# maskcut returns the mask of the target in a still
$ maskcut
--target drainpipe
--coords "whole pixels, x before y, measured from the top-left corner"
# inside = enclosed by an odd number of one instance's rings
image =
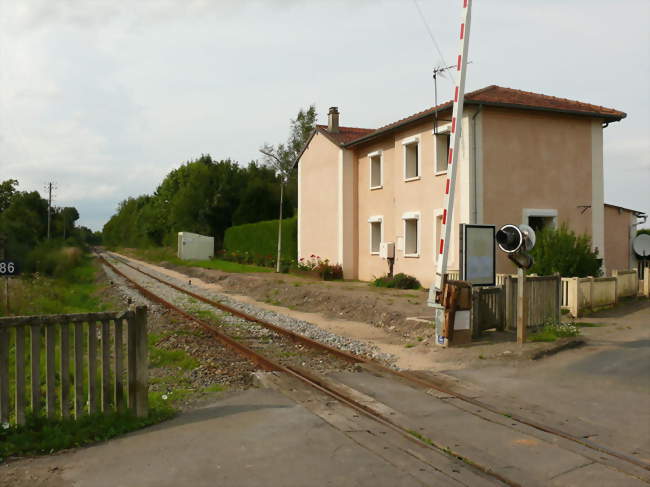
[[[473,189],[474,194],[473,203],[473,223],[478,225],[477,216],[478,218],[477,197],[477,141],[476,122],[476,118],[481,111],[483,106],[483,105],[479,103],[478,108],[472,117],[473,131],[473,164],[474,168]]]

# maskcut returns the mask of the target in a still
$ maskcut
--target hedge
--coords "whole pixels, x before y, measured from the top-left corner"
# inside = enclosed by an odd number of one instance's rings
[[[277,253],[278,220],[271,220],[248,224],[240,225],[231,227],[226,230],[224,238],[224,248],[226,251],[243,253],[247,252],[252,255],[269,256],[275,257]],[[294,217],[283,220],[282,227],[282,259],[287,260],[297,260],[297,218]]]

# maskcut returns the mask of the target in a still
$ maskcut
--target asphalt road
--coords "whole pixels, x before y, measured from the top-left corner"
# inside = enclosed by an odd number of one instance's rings
[[[480,391],[481,399],[534,419],[541,420],[609,447],[650,462],[650,300],[622,304],[615,309],[599,313],[578,321],[594,323],[600,326],[581,328],[588,344],[584,347],[566,351],[540,360],[447,372],[463,381],[468,381]]]

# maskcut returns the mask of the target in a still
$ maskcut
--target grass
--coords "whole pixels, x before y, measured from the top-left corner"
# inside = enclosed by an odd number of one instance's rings
[[[199,366],[199,362],[182,350],[169,350],[158,347],[156,345],[163,337],[160,335],[151,334],[148,336],[149,344],[149,363],[150,367],[159,368],[164,367],[181,369],[182,370],[191,370]]]
[[[415,344],[411,343],[407,343],[405,346],[405,348],[411,348],[415,347]]]
[[[131,413],[117,413],[88,415],[76,420],[72,419],[62,420],[51,420],[41,416],[30,415],[25,425],[4,427],[0,428],[0,461],[10,456],[41,454],[49,454],[62,449],[82,446],[109,439],[128,432],[148,426],[173,417],[175,413],[174,409],[163,403],[150,408],[149,415],[144,418],[139,418]]]
[[[174,265],[190,267],[196,267],[221,271],[231,273],[263,273],[274,272],[274,269],[271,268],[216,259],[206,260],[180,260],[173,249],[166,247],[160,248],[138,249],[116,249],[116,252],[134,256],[139,259],[155,263],[168,262]]]
[[[530,341],[537,342],[551,342],[555,341],[559,338],[577,336],[581,333],[579,329],[575,324],[561,324],[563,323],[555,324],[550,323],[545,325],[538,331],[530,336]]]
[[[85,415],[79,419],[49,419],[37,414],[30,414],[25,425],[0,424],[0,463],[9,456],[48,454],[58,450],[82,446],[109,439],[126,433],[173,417],[177,411],[174,404],[197,392],[221,392],[225,386],[217,384],[198,390],[194,389],[185,372],[198,367],[199,362],[182,350],[166,350],[156,345],[163,339],[171,335],[200,335],[202,331],[186,330],[177,330],[161,334],[149,334],[150,367],[163,367],[164,375],[150,379],[150,383],[159,385],[162,391],[149,392],[149,415],[145,418],[138,418],[129,412],[112,412],[104,414]],[[103,311],[109,307],[105,298],[100,297],[104,288],[96,282],[96,278],[99,267],[90,257],[83,257],[77,266],[67,271],[57,278],[26,276],[13,280],[11,290],[12,312],[16,314],[50,314]],[[10,332],[9,341],[9,373],[12,378],[15,373],[15,336]],[[45,369],[44,336],[41,336],[41,392],[45,398]],[[27,364],[30,360],[31,335],[27,333],[25,346]],[[60,362],[60,337],[55,338],[55,364]],[[86,368],[82,379],[84,394],[87,398],[88,378]],[[15,394],[15,384],[9,380],[10,397]],[[25,382],[30,383],[31,371],[27,366]],[[60,406],[57,393],[56,408]],[[83,342],[87,344],[87,330]],[[58,385],[60,378],[57,372],[56,379]],[[15,411],[10,411],[12,419]],[[71,365],[70,374],[74,370]]]
[[[36,275],[26,275],[17,279],[12,279],[10,286],[10,313],[16,315],[30,315],[76,313],[104,311],[108,308],[107,304],[101,299],[100,295],[103,288],[96,284],[97,267],[91,257],[85,256],[77,267],[71,269],[58,278],[53,278]],[[4,308],[0,308],[0,315],[9,314]]]
[[[416,438],[430,446],[435,447],[435,445],[432,440],[425,436],[414,430],[407,430],[409,434],[410,434]]]

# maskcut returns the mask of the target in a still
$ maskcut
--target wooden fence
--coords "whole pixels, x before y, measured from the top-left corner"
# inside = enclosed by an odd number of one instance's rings
[[[505,323],[505,307],[504,290],[500,285],[495,287],[481,287],[472,289],[472,304],[470,321],[472,324],[472,337],[477,338],[483,331],[494,328],[503,330]]]
[[[28,410],[38,414],[44,413],[50,418],[66,418],[112,411],[124,411],[127,407],[142,417],[148,414],[147,383],[148,379],[147,338],[147,307],[137,307],[124,312],[10,317],[0,318],[0,423],[14,422],[23,425]]]
[[[517,276],[506,275],[502,278],[504,285],[492,287],[481,287],[473,289],[472,324],[472,333],[475,338],[482,332],[491,328],[511,330],[516,330],[517,302]],[[528,305],[527,322],[527,328],[534,328],[542,325],[549,321],[560,322],[561,279],[559,275],[554,276],[527,276],[525,293]]]

